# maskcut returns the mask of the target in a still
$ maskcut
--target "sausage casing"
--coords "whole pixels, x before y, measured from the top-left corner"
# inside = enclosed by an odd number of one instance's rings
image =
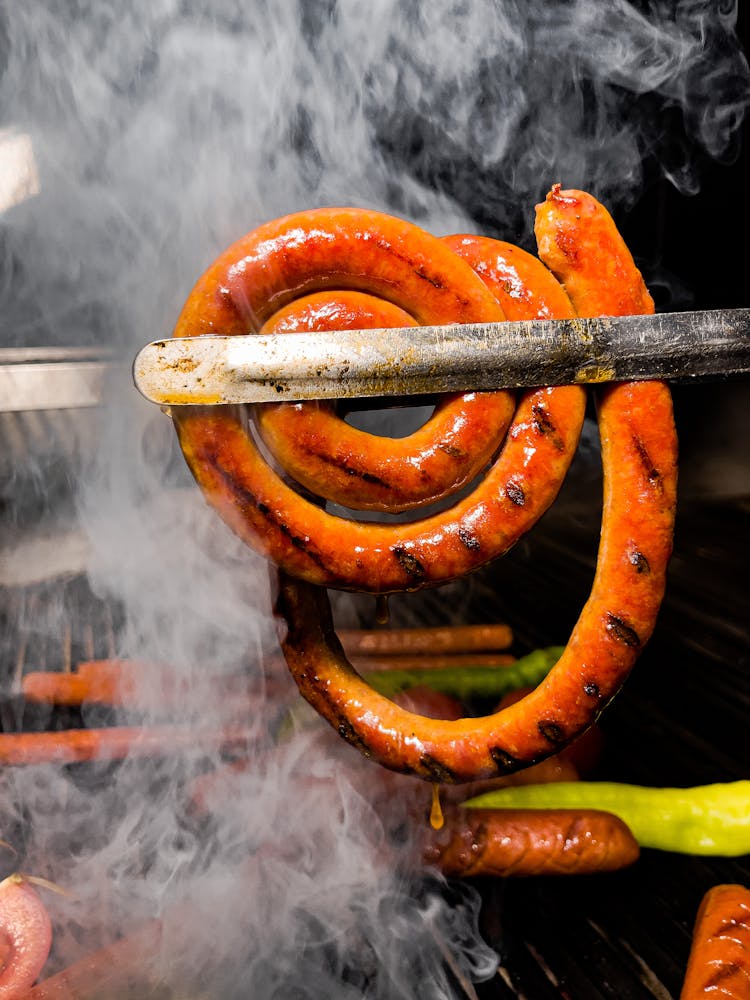
[[[446,821],[442,829],[428,834],[423,852],[424,861],[436,865],[445,875],[459,877],[484,876],[522,876],[587,874],[617,870],[635,862],[640,855],[639,845],[626,825],[613,814],[598,811],[558,810],[459,809],[446,813]]]
[[[691,949],[680,1000],[699,1000],[718,996],[732,1000],[746,1000],[750,995],[750,889],[738,884],[723,884],[712,887],[703,897],[696,918]]]

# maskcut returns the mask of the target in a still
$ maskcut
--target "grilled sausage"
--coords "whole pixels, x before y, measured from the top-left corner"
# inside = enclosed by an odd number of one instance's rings
[[[498,299],[507,320],[569,318],[576,316],[569,297],[559,282],[539,259],[526,251],[509,243],[477,235],[459,234],[443,237],[443,242],[459,256],[467,261]]]
[[[750,995],[750,889],[741,885],[726,884],[713,887],[703,897],[696,918],[691,949],[680,1000],[696,1000],[718,996],[732,1000],[746,1000]]]
[[[616,870],[634,863],[639,857],[639,845],[626,825],[613,814],[599,811],[457,809],[446,812],[445,823],[441,830],[427,833],[423,859],[448,876],[461,877],[484,876],[524,876],[586,874]]]
[[[173,414],[183,454],[210,502],[240,537],[264,553],[288,573],[318,585],[376,593],[417,589],[451,580],[506,552],[536,521],[555,498],[578,442],[584,409],[583,394],[576,387],[533,391],[523,395],[501,453],[487,476],[471,494],[445,512],[404,525],[364,524],[335,517],[295,493],[264,461],[236,409],[183,408]],[[443,243],[414,227],[378,213],[334,209],[300,214],[260,228],[223,254],[198,283],[178,320],[175,335],[245,332],[254,320],[259,325],[291,296],[324,285],[365,287],[406,309],[420,322],[461,322],[503,319],[502,309],[479,277]]]
[[[516,406],[510,393],[471,393],[443,396],[429,419],[414,433],[397,439],[371,434],[350,425],[336,414],[334,406],[324,401],[266,404],[254,408],[254,419],[263,442],[280,465],[298,483],[315,495],[353,509],[400,512],[450,496],[473,479],[486,465],[500,445]],[[414,326],[416,322],[403,310],[386,301],[362,292],[319,292],[293,302],[274,315],[261,331],[265,334],[299,330],[332,330]]]
[[[370,689],[349,664],[334,633],[328,600],[322,591],[281,572],[277,608],[289,629],[283,643],[286,660],[304,697],[352,744],[387,767],[442,782],[466,781],[517,770],[553,753],[582,733],[616,694],[652,631],[663,593],[672,536],[676,495],[676,442],[670,395],[662,384],[626,383],[602,392],[598,405],[604,476],[604,497],[600,546],[593,588],[562,656],[545,680],[520,702],[485,718],[435,722],[402,710]],[[630,312],[654,308],[641,276],[605,208],[588,195],[554,190],[539,212],[536,231],[541,253],[571,294],[577,311],[585,316],[600,308]],[[622,285],[614,296],[600,290],[615,274]]]
[[[481,470],[497,447],[513,413],[508,394],[471,394],[443,397],[431,419],[416,432],[398,440],[376,437],[352,427],[336,416],[332,405],[324,403],[272,404],[256,408],[256,425],[265,444],[286,472],[313,493],[350,508],[400,512],[454,494]],[[454,235],[441,238],[454,253],[466,260],[492,291],[508,319],[571,317],[575,313],[561,285],[536,257],[510,244],[480,236]],[[323,292],[297,300],[278,312],[264,327],[263,333],[280,333],[289,330],[329,330],[405,326],[414,322],[408,315],[389,303],[357,292]]]

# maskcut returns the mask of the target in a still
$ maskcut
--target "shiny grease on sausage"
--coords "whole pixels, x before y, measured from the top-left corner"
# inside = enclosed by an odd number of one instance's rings
[[[734,1000],[746,1000],[750,995],[750,889],[742,885],[722,884],[713,887],[704,895],[697,914],[693,934],[693,939],[680,1000],[697,1000],[718,996]]]
[[[432,831],[424,838],[423,859],[450,877],[488,876],[523,876],[587,874],[617,870],[634,863],[640,855],[639,845],[626,825],[617,817],[609,813],[590,810],[507,810],[459,808],[447,811],[445,826],[439,831]]]
[[[484,718],[437,722],[404,712],[374,692],[352,669],[335,638],[327,600],[314,588],[281,573],[278,608],[289,629],[284,645],[286,659],[303,694],[348,742],[386,766],[443,782],[465,781],[516,770],[548,756],[585,730],[619,689],[652,631],[664,589],[666,566],[670,555],[676,493],[676,443],[670,396],[663,384],[628,383],[604,390],[598,404],[604,475],[604,497],[601,539],[593,588],[562,656],[545,681],[519,703]],[[598,310],[634,312],[654,309],[641,277],[607,210],[585,193],[555,191],[539,210],[536,230],[541,254],[566,287],[578,312],[585,315]],[[615,294],[600,290],[616,272],[621,285]]]
[[[239,536],[293,576],[318,585],[376,593],[418,589],[452,580],[504,553],[536,522],[555,498],[574,453],[583,420],[584,398],[580,388],[540,389],[523,395],[500,454],[482,483],[447,511],[406,524],[363,523],[333,516],[297,493],[264,461],[238,410],[183,408],[173,415],[184,455],[210,503]],[[404,308],[420,322],[461,322],[503,319],[502,309],[482,279],[441,241],[408,224],[377,213],[332,209],[295,215],[255,231],[220,258],[195,287],[177,323],[176,336],[199,332],[243,332],[234,313],[264,321],[276,305],[285,305],[290,297],[320,286],[366,288]]]
[[[389,768],[411,772],[434,781],[465,781],[514,771],[549,756],[588,727],[618,689],[651,632],[662,595],[674,516],[676,453],[670,396],[663,385],[630,383],[604,391],[599,402],[605,492],[601,541],[593,589],[562,657],[547,679],[521,702],[485,718],[435,721],[407,712],[373,692],[348,663],[334,633],[328,600],[320,585],[380,592],[434,585],[473,569],[507,550],[533,524],[556,495],[580,431],[584,404],[580,389],[542,390],[524,395],[498,460],[474,492],[447,512],[406,525],[363,524],[335,518],[299,497],[259,457],[256,447],[234,411],[181,411],[176,420],[185,456],[208,497],[235,530],[280,565],[278,611],[289,628],[282,647],[301,692],[345,739]],[[449,247],[393,219],[354,210],[324,210],[272,224],[229,250],[198,284],[178,323],[177,335],[197,332],[197,321],[209,332],[244,332],[234,313],[262,321],[292,295],[329,284],[375,291],[427,323],[495,317],[465,273],[456,278],[461,290],[468,281],[469,297],[436,272],[453,275]],[[538,212],[536,231],[541,257],[564,286],[578,314],[648,311],[654,308],[639,272],[606,210],[589,195],[554,188]],[[268,247],[281,254],[276,268],[256,267]],[[493,284],[489,267],[478,284]]]

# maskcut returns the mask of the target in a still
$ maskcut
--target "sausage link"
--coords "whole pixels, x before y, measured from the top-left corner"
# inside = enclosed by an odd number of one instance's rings
[[[493,455],[510,421],[513,407],[508,394],[469,394],[443,397],[429,421],[412,435],[396,440],[371,435],[352,427],[337,416],[331,403],[271,404],[256,408],[255,421],[265,445],[288,474],[314,494],[353,509],[366,509],[397,513],[449,496],[471,481]],[[565,318],[575,315],[569,299],[556,279],[537,258],[516,246],[484,237],[458,234],[441,238],[450,249],[469,263],[493,293],[508,319]],[[322,292],[292,302],[265,324],[262,333],[279,333],[291,330],[328,330],[406,326],[414,323],[407,314],[383,300],[355,292]]]
[[[653,383],[626,383],[602,392],[598,407],[604,475],[604,491],[601,538],[592,590],[561,658],[544,681],[521,701],[488,717],[436,722],[404,711],[370,689],[349,664],[334,633],[328,600],[323,591],[280,573],[277,609],[289,628],[282,649],[301,692],[344,738],[385,766],[442,782],[466,781],[517,770],[554,753],[587,729],[621,686],[652,631],[663,594],[672,537],[676,496],[676,442],[670,395],[664,386]],[[545,249],[557,230],[566,232],[564,260],[574,260],[577,279],[568,286],[563,266],[557,275],[572,295],[573,304],[583,316],[612,269],[602,250],[615,255],[624,290],[608,306],[629,312],[653,308],[640,276],[607,211],[589,195],[556,192],[539,213],[536,238],[553,271],[558,262]]]
[[[255,408],[253,417],[263,442],[285,471],[313,494],[353,509],[400,512],[450,496],[472,480],[487,464],[502,441],[516,406],[510,393],[471,393],[442,396],[430,418],[413,434],[397,439],[373,435],[350,425],[337,415],[333,405],[322,401],[266,404]],[[276,313],[261,331],[266,334],[300,330],[332,330],[414,326],[415,322],[402,308],[362,292],[318,292],[295,301]]]
[[[587,193],[573,189],[563,191],[557,183],[536,210],[535,233],[540,258],[560,281],[579,315],[588,317],[654,313],[654,303],[639,271],[611,216],[596,199]]]
[[[504,553],[534,524],[555,498],[574,453],[582,424],[585,401],[579,388],[567,387],[527,392],[521,400],[504,445],[489,473],[471,494],[445,512],[407,524],[365,524],[332,516],[293,491],[263,459],[236,409],[182,408],[173,416],[185,458],[209,501],[239,536],[265,554],[287,573],[318,585],[376,593],[418,589],[452,580]],[[502,310],[481,279],[443,243],[413,226],[376,213],[334,209],[300,214],[259,229],[226,252],[198,283],[176,325],[175,336],[204,332],[244,332],[236,315],[261,323],[290,297],[320,285],[367,287],[410,312],[420,323],[502,319]]]
[[[750,995],[750,889],[741,885],[726,884],[714,886],[703,896],[696,918],[692,945],[680,1000],[696,1000],[718,996],[734,1000],[746,1000]]]
[[[551,272],[537,257],[518,247],[506,242],[476,235],[457,234],[443,237],[443,241],[459,256],[466,260],[495,295],[508,320],[572,318],[576,313],[566,292]]]
[[[440,831],[428,833],[422,858],[450,877],[568,875],[613,871],[632,864],[639,858],[640,848],[628,827],[617,817],[607,812],[568,810],[504,810],[459,808],[446,813],[445,824]]]

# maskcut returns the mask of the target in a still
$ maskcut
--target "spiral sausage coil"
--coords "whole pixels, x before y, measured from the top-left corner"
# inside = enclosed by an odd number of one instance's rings
[[[652,631],[662,596],[672,537],[676,491],[676,442],[669,390],[660,382],[614,384],[597,397],[604,472],[604,500],[600,546],[593,588],[561,658],[543,683],[518,703],[489,716],[442,722],[410,713],[374,692],[347,661],[333,628],[326,587],[380,594],[433,586],[464,575],[509,550],[555,500],[576,449],[587,399],[580,386],[544,388],[522,393],[464,393],[443,397],[425,426],[403,439],[380,438],[350,427],[328,403],[278,403],[255,408],[250,423],[241,407],[182,408],[173,415],[183,453],[206,498],[235,532],[279,567],[278,614],[286,621],[285,658],[302,694],[348,741],[385,766],[436,781],[467,781],[520,769],[556,752],[590,725],[620,687]],[[174,336],[400,326],[652,312],[654,305],[631,256],[606,209],[584,191],[562,191],[557,184],[538,208],[535,231],[541,260],[508,243],[466,234],[439,239],[411,224],[380,213],[350,208],[303,211],[260,227],[227,249],[196,283],[177,322]],[[412,511],[464,489],[465,494],[445,509],[405,523],[366,523],[328,513],[320,500],[378,512]]]

